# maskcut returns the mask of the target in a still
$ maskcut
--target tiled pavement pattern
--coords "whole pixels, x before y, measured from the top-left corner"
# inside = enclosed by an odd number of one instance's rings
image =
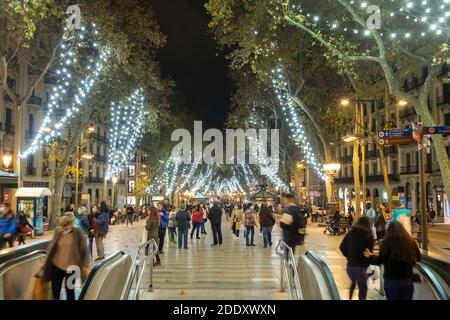
[[[141,294],[141,299],[196,299],[200,300],[211,299],[286,299],[288,294],[279,292],[279,284],[280,264],[279,259],[272,249],[262,247],[262,238],[257,231],[255,237],[256,247],[245,247],[245,238],[241,235],[240,240],[235,239],[230,229],[228,221],[222,224],[224,242],[223,246],[211,246],[212,240],[209,223],[207,226],[207,235],[198,240],[194,239],[189,241],[189,250],[178,250],[176,245],[171,243],[164,248],[165,253],[162,257],[162,267],[155,267],[154,278],[154,292]],[[141,288],[148,288],[148,278],[145,274]],[[275,230],[274,237],[274,244],[278,241],[280,234]]]

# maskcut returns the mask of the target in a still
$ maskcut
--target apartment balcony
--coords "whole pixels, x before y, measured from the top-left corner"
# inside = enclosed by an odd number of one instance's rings
[[[412,174],[416,175],[419,174],[419,166],[417,165],[412,165],[408,166],[405,166],[400,168],[400,174],[405,175]],[[433,171],[432,165],[428,164],[426,164],[425,167],[425,172],[428,173],[432,173]]]
[[[107,137],[100,135],[96,133],[92,133],[90,134],[90,138],[91,138],[104,143],[106,144],[110,142],[109,141]]]
[[[45,76],[44,80],[44,84],[49,85],[53,85],[53,86],[57,85],[57,79],[53,77],[49,76]]]
[[[378,151],[376,150],[372,150],[368,151],[366,155],[368,159],[376,159],[378,156]]]
[[[414,108],[412,107],[408,107],[408,108],[404,110],[399,113],[400,118],[402,119],[414,116],[416,116],[416,113]]]
[[[97,154],[95,155],[94,156],[94,160],[102,162],[107,162],[107,160],[106,156],[102,156]]]
[[[28,101],[28,104],[35,105],[41,107],[43,106],[43,102],[42,98],[41,98],[37,96],[31,96]]]
[[[343,155],[340,159],[342,164],[343,163],[347,163],[352,162],[353,156],[351,155],[346,155],[344,157]]]
[[[394,146],[385,147],[385,154],[389,156],[394,156],[398,154],[398,150],[397,146],[393,145]]]
[[[87,179],[87,183],[104,183],[104,177],[96,177],[88,176]]]
[[[14,135],[15,133],[15,126],[7,123],[3,124],[3,125],[1,129],[7,134],[10,135]]]
[[[381,174],[378,174],[374,175],[370,175],[366,177],[366,182],[383,182],[384,180],[384,176]],[[398,174],[388,174],[388,180],[391,182],[398,182],[400,179],[400,175]]]
[[[436,100],[436,102],[437,106],[441,106],[446,104],[450,104],[450,96],[448,95],[444,96],[443,94],[442,96],[438,96]]]
[[[25,174],[28,176],[36,176],[36,173],[37,171],[35,167],[26,167]]]

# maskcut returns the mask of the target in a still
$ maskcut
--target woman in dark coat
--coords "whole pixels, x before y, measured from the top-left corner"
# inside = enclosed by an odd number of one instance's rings
[[[152,207],[148,209],[148,219],[147,217],[145,228],[147,232],[147,241],[149,241],[153,239],[156,243],[158,243],[159,231],[159,226],[160,224],[159,219],[159,215],[157,209],[154,207]],[[155,265],[160,265],[160,257],[158,251],[156,254],[156,261]],[[146,249],[146,253],[148,254],[148,246]]]
[[[386,293],[387,300],[412,300],[414,291],[414,281],[417,276],[413,273],[413,269],[417,263],[421,258],[421,253],[416,243],[406,230],[401,223],[397,221],[393,221],[389,225],[384,238],[380,246],[380,251],[378,256],[372,254],[371,250],[366,250],[365,256],[370,258],[370,264],[383,264],[384,268],[384,289]]]
[[[349,298],[352,299],[353,293],[357,284],[359,291],[359,300],[366,300],[367,294],[367,267],[370,265],[369,260],[365,255],[366,250],[373,251],[374,241],[371,229],[371,223],[368,217],[362,215],[353,226],[349,233],[346,234],[340,246],[340,250],[347,259],[347,272],[351,280],[351,284]]]

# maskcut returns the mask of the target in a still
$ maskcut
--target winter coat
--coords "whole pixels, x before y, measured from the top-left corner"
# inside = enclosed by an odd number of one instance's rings
[[[305,210],[301,210],[299,206],[295,205],[286,208],[280,220],[280,226],[283,232],[283,238],[285,243],[292,248],[303,243],[305,234],[306,222],[306,214]]]
[[[223,213],[221,208],[217,205],[214,205],[210,210],[208,215],[208,219],[209,219],[212,225],[217,225],[221,224],[222,216]]]
[[[347,259],[347,266],[369,267],[370,262],[368,258],[364,257],[364,252],[366,248],[372,251],[374,244],[372,233],[361,229],[362,228],[354,227],[346,234],[339,248],[342,253]]]
[[[186,210],[182,210],[178,211],[175,217],[176,223],[177,221],[178,228],[187,228],[191,219],[191,218]]]
[[[102,212],[96,216],[96,234],[100,236],[104,236],[108,233],[109,227],[109,216],[108,212]]]
[[[236,225],[236,229],[239,230],[240,230],[243,220],[243,213],[241,209],[236,209],[234,210],[233,211],[233,221],[235,221]]]
[[[82,232],[79,228],[73,228],[72,232],[74,233],[74,240],[72,244],[72,248],[70,251],[75,257],[77,264],[75,264],[81,268],[89,266],[89,254],[87,246],[87,242],[85,237]],[[47,256],[46,261],[44,265],[43,275],[44,281],[51,281],[51,276],[53,260],[56,254],[58,247],[58,243],[64,228],[58,227],[55,231],[52,241],[51,241],[47,250]]]
[[[30,222],[28,218],[25,214],[20,214],[17,221],[17,232],[20,234],[27,234],[32,230],[34,229],[33,225]],[[22,228],[25,228],[28,227],[28,232],[24,233]]]
[[[146,222],[145,228],[147,231],[147,241],[153,239],[156,241],[158,240],[159,232],[159,226],[158,219],[156,219],[148,218]]]
[[[166,229],[168,225],[169,218],[169,214],[165,208],[162,208],[160,212],[163,215],[160,215],[160,227],[164,229]]]
[[[91,226],[89,220],[87,216],[82,214],[78,214],[76,217],[76,225],[83,231],[84,235],[88,236],[89,235],[89,231],[91,228]]]
[[[17,222],[12,212],[10,212],[5,215],[5,216],[0,218],[0,237],[3,237],[3,235],[8,234],[14,235],[16,232]]]
[[[195,222],[203,222],[203,212],[200,210],[194,209],[192,213],[192,221]]]
[[[249,227],[254,226],[257,224],[256,221],[257,218],[255,213],[250,209],[249,209],[244,212],[244,226]]]
[[[268,207],[262,207],[260,211],[260,223],[262,227],[270,227],[274,225],[275,221],[275,220],[272,213]]]

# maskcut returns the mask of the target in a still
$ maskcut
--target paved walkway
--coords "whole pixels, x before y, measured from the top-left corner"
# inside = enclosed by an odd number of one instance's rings
[[[141,299],[195,299],[199,300],[212,299],[287,299],[287,293],[279,293],[279,284],[280,264],[279,259],[274,252],[274,248],[262,248],[262,238],[257,231],[255,235],[255,247],[245,247],[245,238],[235,239],[230,229],[228,221],[222,224],[224,242],[223,246],[211,246],[212,240],[209,222],[207,226],[208,234],[200,239],[190,240],[188,250],[179,250],[174,243],[166,244],[162,258],[162,266],[155,268],[154,279],[154,292],[141,294]],[[275,230],[273,243],[277,243],[281,235]],[[145,276],[141,288],[145,288],[149,285]]]

